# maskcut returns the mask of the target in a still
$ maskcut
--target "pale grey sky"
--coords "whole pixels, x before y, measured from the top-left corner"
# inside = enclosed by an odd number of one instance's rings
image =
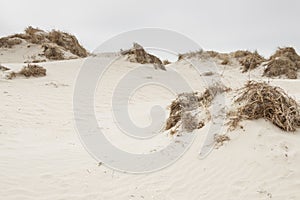
[[[22,32],[25,27],[29,25],[35,26],[46,30],[57,29],[69,32],[77,36],[81,43],[91,51],[104,41],[117,34],[134,29],[149,27],[164,28],[179,32],[189,37],[195,41],[206,50],[229,51],[240,49],[258,50],[261,53],[268,56],[279,46],[294,46],[299,54],[300,46],[300,28],[299,24],[300,14],[300,0],[253,0],[249,1],[237,0],[211,0],[207,1],[193,0],[177,1],[179,0],[101,0],[71,1],[53,0],[49,1],[33,0],[1,0],[0,23],[0,36],[4,36],[18,32]]]

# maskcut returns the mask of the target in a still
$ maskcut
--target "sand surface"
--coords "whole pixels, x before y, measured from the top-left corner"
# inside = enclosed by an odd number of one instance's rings
[[[75,128],[72,104],[73,100],[73,91],[77,75],[85,59],[42,63],[39,64],[47,69],[47,76],[40,78],[19,78],[11,80],[0,79],[0,189],[1,199],[9,200],[30,199],[44,200],[65,199],[79,200],[98,199],[135,199],[176,200],[189,199],[194,200],[203,199],[212,200],[229,199],[234,200],[247,199],[251,200],[255,199],[296,200],[300,199],[300,130],[293,133],[285,133],[265,120],[247,121],[243,122],[244,129],[238,129],[228,134],[232,140],[215,150],[204,159],[199,159],[199,152],[210,124],[206,124],[203,128],[195,131],[196,138],[190,149],[173,165],[157,172],[137,175],[123,173],[112,170],[104,165],[100,165],[89,155],[82,145]],[[131,152],[148,152],[154,149],[159,149],[172,140],[169,136],[163,133],[149,141],[135,141],[127,137],[119,131],[112,120],[111,109],[111,92],[119,76],[138,66],[119,58],[109,69],[109,73],[102,80],[105,84],[100,83],[95,96],[96,102],[97,119],[103,123],[106,136],[119,147]],[[129,106],[132,118],[142,127],[150,123],[150,108],[154,103],[166,108],[166,116],[168,112],[167,107],[176,96],[170,92],[155,85],[139,89],[133,96]],[[234,89],[241,87],[249,78],[249,74],[241,74],[238,66],[217,66],[222,75],[221,79],[225,85]],[[203,81],[190,65],[186,63],[179,62],[167,66],[180,72],[183,77],[187,78],[193,89],[203,91],[205,87]],[[300,100],[299,80],[271,79],[270,84],[282,87],[293,97]],[[23,67],[23,63],[9,59],[0,63],[14,70]],[[252,79],[262,79],[258,69],[250,73]],[[167,72],[157,71],[151,76],[167,76]],[[203,66],[209,70],[211,63],[203,61]],[[149,65],[147,70],[152,71],[153,67]]]

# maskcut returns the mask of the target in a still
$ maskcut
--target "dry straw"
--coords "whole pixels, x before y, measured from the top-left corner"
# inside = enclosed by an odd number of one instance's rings
[[[239,62],[243,67],[242,71],[243,73],[256,68],[262,64],[262,63],[266,61],[266,59],[260,55],[259,55],[257,51],[253,52],[255,53],[250,53],[247,55],[243,57],[239,58]]]
[[[11,72],[7,77],[8,79],[12,79],[17,77],[18,76],[25,76],[26,78],[33,77],[41,77],[46,76],[46,69],[40,66],[36,65],[28,64],[28,65],[22,68],[21,71],[17,72]]]
[[[197,128],[203,128],[203,121],[198,122],[196,117],[192,116],[190,112],[202,107],[206,108],[209,107],[216,96],[221,93],[228,91],[230,89],[220,84],[215,84],[206,89],[203,93],[185,93],[179,94],[177,98],[171,103],[170,108],[170,112],[169,117],[167,120],[165,130],[168,130],[174,127],[181,121],[184,129],[191,131]]]
[[[42,48],[43,47],[44,48],[43,52],[44,52],[45,57],[51,60],[63,60],[64,58],[64,53],[62,51],[59,47],[59,46],[51,44],[43,44]]]
[[[28,64],[27,66],[23,67],[21,71],[17,74],[24,75],[26,77],[31,77],[31,76],[35,77],[39,77],[46,76],[46,69],[40,66],[36,65],[32,65]]]
[[[250,120],[258,119],[263,118],[270,121],[275,125],[285,131],[295,131],[300,125],[300,114],[299,105],[295,100],[290,97],[280,88],[271,86],[265,82],[261,83],[252,81],[249,81],[240,91],[238,98],[234,101],[239,105],[236,111],[229,113],[231,119],[229,123],[230,125],[230,129],[233,130],[238,126],[239,122],[245,119]]]
[[[291,79],[297,79],[297,73],[300,68],[300,57],[296,52],[294,48],[290,47],[285,47],[287,48],[280,48],[276,51],[274,55],[271,56],[269,60],[266,64],[266,68],[263,75],[269,77],[274,77],[284,75],[288,78]]]

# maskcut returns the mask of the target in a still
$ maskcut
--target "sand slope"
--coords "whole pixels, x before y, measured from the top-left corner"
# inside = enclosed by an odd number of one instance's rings
[[[77,74],[85,59],[42,63],[40,64],[47,69],[47,76],[40,78],[6,80],[0,79],[0,97],[1,101],[0,124],[0,195],[2,199],[10,200],[15,199],[71,199],[75,200],[80,199],[155,199],[159,200],[204,199],[218,200],[223,199],[276,199],[280,200],[285,199],[295,200],[300,199],[300,145],[300,130],[292,134],[283,132],[270,123],[263,120],[243,122],[244,130],[240,129],[230,133],[231,141],[218,149],[214,149],[212,153],[204,159],[199,159],[198,154],[210,124],[196,131],[197,137],[192,146],[184,156],[172,166],[154,173],[137,175],[119,173],[97,163],[84,149],[77,135],[74,124],[72,105],[73,89]],[[117,132],[112,121],[110,104],[111,90],[116,82],[115,78],[139,65],[120,59],[111,66],[108,74],[103,80],[106,84],[99,87],[95,96],[100,101],[95,105],[98,113],[97,118],[104,121],[107,136],[119,146],[130,151],[148,151],[152,149],[158,149],[172,139],[163,134],[148,144],[125,140],[125,136]],[[174,95],[153,85],[138,91],[132,100],[131,104],[132,117],[141,125],[149,124],[149,109],[154,102],[165,107],[174,99]],[[249,78],[249,74],[241,74],[237,66],[218,66],[224,84],[234,89],[242,86]],[[204,90],[203,81],[188,63],[179,62],[168,66],[177,70],[188,79],[193,88],[200,91]],[[299,80],[272,79],[270,84],[281,86],[293,97],[300,99]],[[251,74],[252,79],[261,79],[258,69]],[[209,71],[211,63],[203,61],[204,71]],[[7,66],[20,67],[24,64],[3,64]],[[157,77],[163,74],[168,72],[158,71]],[[149,70],[153,70],[153,66],[149,65]],[[142,113],[142,108],[147,111]]]

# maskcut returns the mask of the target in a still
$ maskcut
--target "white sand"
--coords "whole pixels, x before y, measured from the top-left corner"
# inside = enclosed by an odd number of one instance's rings
[[[248,199],[285,199],[296,200],[300,199],[300,130],[293,134],[283,132],[272,124],[263,120],[243,122],[244,130],[238,130],[228,133],[232,140],[218,149],[214,149],[206,159],[199,159],[198,154],[210,124],[197,131],[197,137],[192,146],[182,158],[169,167],[154,173],[137,175],[121,173],[110,169],[103,165],[99,166],[97,162],[88,154],[81,144],[75,129],[72,105],[73,88],[75,83],[77,74],[85,59],[43,63],[39,64],[47,69],[47,77],[26,79],[19,78],[12,80],[0,79],[0,185],[0,197],[5,200],[20,199],[24,200],[29,199],[47,200],[60,199],[84,200],[93,199],[137,199],[176,200],[189,199],[194,200],[203,199],[218,200],[229,199],[233,200]],[[109,76],[103,79],[106,84],[99,87],[96,96],[97,119],[105,121],[105,133],[116,145],[129,151],[140,151],[145,152],[160,148],[172,139],[163,134],[149,142],[139,142],[129,140],[117,130],[111,118],[111,89],[114,85],[117,77],[136,66],[121,59],[110,68]],[[148,86],[140,90],[133,96],[130,107],[132,117],[141,126],[148,124],[150,108],[153,103],[167,107],[175,95],[154,86]],[[232,88],[241,87],[248,79],[248,74],[240,74],[238,67],[228,67],[223,74],[223,83]],[[186,64],[178,63],[170,65],[188,79],[194,89],[204,91],[203,82],[191,67]],[[300,99],[299,80],[279,80],[272,80],[270,84],[281,86],[293,97]],[[4,66],[18,68],[24,64],[8,64],[1,61]],[[251,78],[260,78],[258,70],[252,73]]]

